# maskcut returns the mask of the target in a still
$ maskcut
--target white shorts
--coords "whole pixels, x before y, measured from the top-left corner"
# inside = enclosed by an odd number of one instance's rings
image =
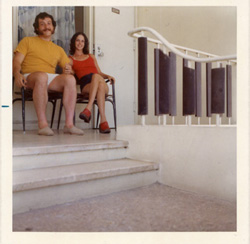
[[[47,73],[48,77],[48,87],[49,85],[55,77],[59,75],[60,74],[55,74]],[[32,73],[27,73],[25,74],[24,75],[25,79]]]

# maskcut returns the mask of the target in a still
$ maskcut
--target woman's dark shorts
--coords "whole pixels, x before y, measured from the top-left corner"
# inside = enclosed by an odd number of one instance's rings
[[[80,91],[81,89],[81,92],[84,87],[85,86],[90,83],[91,83],[92,77],[94,73],[91,73],[82,77],[81,78],[78,82],[78,83],[80,86]]]

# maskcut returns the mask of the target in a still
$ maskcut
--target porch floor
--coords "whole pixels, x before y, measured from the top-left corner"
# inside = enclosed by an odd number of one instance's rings
[[[13,131],[13,149],[20,148],[25,148],[29,147],[30,148],[48,146],[62,145],[66,145],[87,144],[107,142],[111,141],[116,140],[116,134],[114,130],[112,129],[110,134],[102,134],[97,130],[89,129],[85,129],[84,132],[85,134],[82,136],[64,134],[62,129],[58,131],[57,130],[53,130],[55,134],[54,136],[41,136],[37,134],[37,131],[26,131],[25,134],[21,131]]]

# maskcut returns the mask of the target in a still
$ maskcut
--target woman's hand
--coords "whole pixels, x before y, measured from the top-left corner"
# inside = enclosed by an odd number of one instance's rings
[[[67,74],[73,74],[72,66],[70,64],[66,64],[64,68],[64,73]]]
[[[114,84],[115,82],[115,78],[111,76],[109,76],[108,74],[107,79],[110,80],[111,84]]]

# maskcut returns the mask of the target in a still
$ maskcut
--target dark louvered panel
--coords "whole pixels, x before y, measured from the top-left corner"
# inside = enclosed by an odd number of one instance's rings
[[[170,61],[169,57],[160,50],[160,74],[159,99],[160,101],[159,106],[160,114],[169,114],[169,98],[170,100],[169,91],[170,72]]]
[[[141,38],[138,38],[138,115],[147,115],[148,113],[148,94],[147,73],[147,38],[143,37],[139,37]]]
[[[232,67],[231,65],[227,65],[226,68],[226,78],[227,86],[226,84],[227,88],[227,117],[232,117]]]
[[[202,115],[202,97],[201,80],[201,63],[196,62],[195,65],[195,98],[196,96],[195,103],[195,114],[197,117],[201,117]]]
[[[155,115],[159,116],[157,115],[169,114],[169,104],[170,98],[169,83],[171,74],[170,73],[170,59],[168,55],[164,54],[162,50],[158,49],[154,49],[155,59]]]
[[[211,108],[211,112],[217,114],[223,114],[225,111],[225,68],[214,68],[216,69],[212,69],[212,91],[211,95],[212,101]]]
[[[154,84],[155,84],[154,88],[155,94],[155,114],[156,116],[160,115],[160,107],[159,109],[160,103],[160,99],[159,95],[160,89],[160,49],[154,49],[154,68],[155,80]]]
[[[211,92],[212,88],[212,65],[211,63],[207,63],[206,66],[206,103],[207,113],[207,117],[211,117],[212,116],[211,107],[211,96],[212,90]]]
[[[170,61],[170,70],[169,87],[169,92],[170,96],[169,103],[169,114],[172,116],[176,116],[177,114],[177,100],[176,75],[176,54],[175,54],[172,52],[169,53]]]
[[[183,63],[183,114],[184,116],[189,115],[195,114],[195,70],[191,68],[186,67],[186,61],[184,58]]]

